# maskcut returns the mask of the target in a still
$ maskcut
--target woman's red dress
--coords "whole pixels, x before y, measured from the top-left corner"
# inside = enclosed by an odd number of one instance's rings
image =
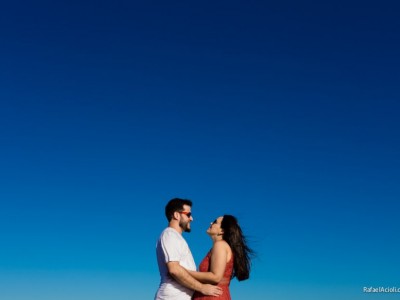
[[[228,262],[227,262],[224,274],[222,279],[218,284],[217,286],[221,287],[222,291],[223,291],[222,295],[221,295],[217,297],[204,295],[196,291],[192,298],[194,300],[231,300],[231,298],[229,288],[230,281],[232,277],[233,269],[233,254],[231,258]],[[202,272],[209,272],[210,270],[211,250],[202,261],[199,266],[199,271]]]

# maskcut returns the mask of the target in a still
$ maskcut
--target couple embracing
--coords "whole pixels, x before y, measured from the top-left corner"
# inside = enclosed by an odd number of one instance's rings
[[[230,300],[229,283],[234,276],[240,281],[248,279],[250,271],[250,258],[252,251],[246,244],[245,238],[236,218],[230,215],[219,216],[206,231],[213,241],[213,246],[201,263],[197,272],[193,257],[187,243],[181,233],[190,232],[193,219],[191,210],[192,202],[186,199],[174,198],[168,202],[165,208],[165,212],[169,225],[161,234],[156,246],[157,260],[161,278],[161,282],[154,300],[205,300],[210,299]]]

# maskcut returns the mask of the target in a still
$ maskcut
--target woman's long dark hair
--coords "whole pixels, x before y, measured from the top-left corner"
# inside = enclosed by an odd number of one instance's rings
[[[234,258],[234,268],[233,272],[232,277],[236,277],[240,281],[245,280],[249,278],[251,266],[251,258],[254,254],[254,251],[247,246],[246,238],[244,236],[236,218],[231,215],[224,215],[221,224],[221,229],[223,229],[223,239],[228,243],[232,250]]]

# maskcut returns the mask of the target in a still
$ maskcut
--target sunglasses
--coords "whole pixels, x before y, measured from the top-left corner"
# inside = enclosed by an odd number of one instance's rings
[[[187,212],[183,211],[178,213],[186,215],[189,219],[192,215],[192,213],[191,212]]]

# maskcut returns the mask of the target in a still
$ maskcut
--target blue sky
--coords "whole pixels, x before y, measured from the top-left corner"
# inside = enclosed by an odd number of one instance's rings
[[[0,141],[0,300],[93,299],[152,299],[159,281],[155,255],[155,243],[166,222],[163,212],[166,201],[175,196],[193,199],[193,232],[185,235],[198,264],[212,244],[204,232],[210,221],[225,213],[236,215],[257,254],[250,281],[231,283],[234,299],[390,299],[399,295],[363,294],[363,286],[400,286],[398,269],[400,245],[397,235],[400,191],[399,96],[399,20],[394,3],[344,2],[321,3],[297,2],[268,3],[263,1],[195,2],[182,1],[137,3],[131,1],[25,2],[3,3],[0,20]]]

